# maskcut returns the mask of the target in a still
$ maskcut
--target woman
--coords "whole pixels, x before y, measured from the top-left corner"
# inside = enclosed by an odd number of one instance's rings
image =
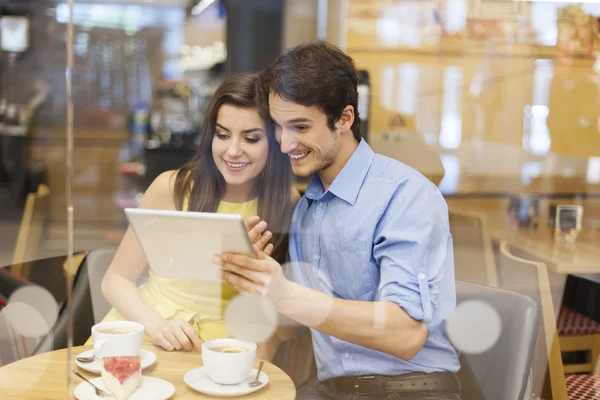
[[[269,122],[268,107],[260,91],[258,75],[237,75],[226,80],[216,91],[207,108],[198,154],[181,170],[162,173],[150,186],[141,201],[140,208],[228,213],[235,213],[247,218],[251,239],[280,262],[284,262],[287,249],[287,235],[293,207],[300,195],[291,187],[292,179],[289,158],[280,151]],[[147,283],[137,288],[135,283],[148,262],[133,232],[129,228],[102,282],[102,292],[114,307],[104,320],[132,320],[143,324],[153,343],[167,350],[200,349],[202,341],[229,336],[223,320],[223,315],[228,303],[237,293],[233,287],[225,283],[162,278],[150,273]],[[270,360],[277,345],[273,341],[260,347],[261,356]],[[249,218],[260,214],[264,221],[257,217]],[[273,233],[265,231],[267,225]]]

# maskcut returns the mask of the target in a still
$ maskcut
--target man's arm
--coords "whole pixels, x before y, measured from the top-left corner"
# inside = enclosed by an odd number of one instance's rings
[[[302,324],[351,343],[387,353],[403,359],[410,359],[418,353],[426,341],[430,330],[436,327],[433,317],[437,306],[439,282],[452,271],[452,242],[448,227],[447,209],[444,200],[430,182],[420,178],[406,183],[409,187],[398,186],[379,222],[373,244],[373,256],[379,267],[380,282],[375,302],[340,299],[295,283],[286,279],[279,264],[257,250],[255,258],[234,254],[224,254],[214,261],[223,268],[222,278],[240,290],[269,297],[273,300],[279,312]],[[398,195],[402,189],[404,196]]]
[[[390,302],[376,302],[356,301],[339,299],[290,281],[285,278],[281,266],[273,259],[256,249],[257,258],[236,254],[225,254],[219,259],[215,259],[215,263],[224,269],[220,277],[240,291],[267,296],[273,300],[278,312],[304,325],[318,330],[324,333],[358,345],[387,353],[403,359],[410,359],[415,356],[424,344],[428,334],[427,326],[413,319],[400,307]]]
[[[326,334],[357,345],[387,353],[404,360],[412,359],[420,350],[426,341],[428,334],[426,325],[411,318],[402,308],[390,302],[375,302],[346,300],[333,297],[322,292],[311,289],[289,281],[288,294],[278,305],[279,312],[309,327]]]

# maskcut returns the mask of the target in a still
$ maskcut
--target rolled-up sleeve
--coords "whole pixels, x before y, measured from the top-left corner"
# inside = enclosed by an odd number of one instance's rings
[[[380,301],[388,301],[396,304],[405,310],[409,316],[416,320],[425,322],[431,331],[437,307],[439,284],[445,273],[453,273],[453,257],[451,236],[449,231],[447,209],[444,199],[433,185],[423,179],[418,179],[416,183],[408,180],[400,185],[382,213],[376,231],[373,254],[380,269],[380,281],[378,296]]]

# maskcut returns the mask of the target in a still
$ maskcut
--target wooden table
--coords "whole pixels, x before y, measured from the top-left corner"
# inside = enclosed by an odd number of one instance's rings
[[[600,273],[600,198],[576,200],[572,199],[541,199],[539,225],[538,229],[517,228],[511,225],[508,219],[508,209],[509,199],[505,197],[499,198],[486,198],[470,197],[468,198],[446,198],[449,208],[461,211],[479,212],[485,215],[489,234],[492,239],[499,241],[504,240],[508,242],[512,250],[517,250],[547,264],[548,268],[555,273],[568,274],[595,274]],[[559,242],[554,240],[553,233],[548,224],[549,206],[553,204],[581,204],[584,208],[582,231],[576,242],[572,243]]]
[[[67,399],[67,349],[64,349],[27,358],[0,368],[0,399],[4,400],[19,399]],[[202,365],[201,356],[196,352],[168,352],[146,343],[142,347],[155,353],[158,359],[155,365],[144,371],[144,375],[156,377],[169,381],[176,387],[176,394],[171,398],[175,400],[186,399],[213,399],[214,397],[204,395],[188,387],[183,380],[185,373]],[[275,399],[279,400],[294,399],[296,394],[295,387],[290,377],[285,374],[281,369],[270,363],[265,363],[263,370],[269,377],[269,384],[260,391],[239,398],[242,399]],[[87,372],[78,368],[74,361],[74,357],[81,352],[92,348],[92,346],[74,347],[72,352],[73,360],[72,367],[78,369],[85,377],[92,378],[99,376]],[[72,374],[71,392],[83,381]]]
[[[508,217],[508,207],[509,201],[508,197],[492,198],[469,197],[467,198],[446,198],[450,210],[466,211],[480,213],[485,216],[489,235],[492,240],[497,242],[504,241],[508,242],[512,253],[517,256],[543,262],[547,265],[552,293],[552,300],[557,317],[562,299],[567,275],[600,274],[600,198],[579,199],[565,198],[540,199],[540,211],[539,226],[536,230],[511,226]],[[555,241],[548,223],[549,208],[551,204],[583,204],[584,210],[581,234],[575,243],[569,243]]]

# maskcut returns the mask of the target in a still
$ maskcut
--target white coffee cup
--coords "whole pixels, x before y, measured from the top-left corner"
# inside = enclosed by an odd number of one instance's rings
[[[136,322],[128,321],[108,321],[97,324],[92,327],[92,338],[95,356],[100,358],[116,356],[139,356],[144,336],[144,326]]]
[[[235,339],[216,339],[203,343],[202,348],[202,357],[204,366],[210,379],[219,384],[238,384],[242,382],[251,374],[256,358],[257,344]],[[240,349],[245,351],[233,352],[225,352],[224,349]]]

